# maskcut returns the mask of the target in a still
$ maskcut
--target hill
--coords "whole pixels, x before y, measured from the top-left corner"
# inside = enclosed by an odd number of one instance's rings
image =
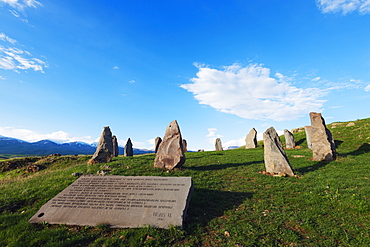
[[[25,158],[18,160],[17,168],[0,171],[0,246],[239,246],[370,246],[370,118],[350,122],[334,123],[327,125],[334,137],[339,155],[336,161],[328,162],[318,162],[310,160],[312,153],[307,147],[304,130],[294,133],[300,148],[285,151],[297,177],[274,177],[261,174],[264,169],[262,145],[255,149],[237,149],[221,151],[186,153],[186,162],[181,170],[167,172],[153,168],[154,154],[130,157],[118,157],[108,164],[87,165],[88,155],[70,156],[51,156],[43,158]],[[113,175],[140,176],[189,176],[193,178],[194,190],[183,229],[173,228],[168,230],[146,227],[135,229],[111,229],[104,225],[89,227],[42,224],[35,225],[28,223],[28,219],[45,203],[77,179],[71,173],[95,174],[103,168]],[[31,164],[40,166],[39,171],[30,171],[26,168]],[[13,160],[0,161],[1,166]]]

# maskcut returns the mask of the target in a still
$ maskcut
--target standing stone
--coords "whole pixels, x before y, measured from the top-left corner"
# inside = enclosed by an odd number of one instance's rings
[[[294,176],[294,174],[291,167],[287,157],[284,151],[282,144],[278,135],[276,131],[273,127],[268,128],[263,134],[264,144],[264,159],[266,170],[266,172],[273,174],[286,174],[289,176]]]
[[[309,149],[312,149],[311,135],[312,127],[310,126],[306,126],[304,127],[306,135],[306,139],[307,145]]]
[[[295,139],[293,135],[289,130],[285,129],[284,130],[284,134],[286,142],[286,148],[289,149],[294,149],[296,145]]]
[[[256,132],[255,128],[252,128],[248,134],[245,139],[246,143],[245,149],[246,147],[246,149],[255,148],[257,147],[257,130]]]
[[[183,140],[183,147],[184,153],[187,152],[188,152],[187,147],[187,142],[184,138]]]
[[[332,161],[336,159],[336,150],[334,141],[331,132],[326,128],[325,121],[321,114],[321,113],[310,112],[310,117],[312,129],[311,132],[311,139],[313,155],[313,160],[317,161],[321,161],[323,160],[328,161]]]
[[[119,148],[117,138],[114,134],[112,138],[113,148],[113,157],[118,157],[119,153]]]
[[[124,156],[129,157],[133,156],[133,146],[130,138],[129,137],[124,148]]]
[[[111,131],[109,127],[104,127],[103,131],[101,135],[95,152],[93,156],[88,162],[88,164],[103,163],[105,163],[110,162],[113,157],[113,146],[112,135]]]
[[[183,147],[183,143],[181,134],[180,129],[176,120],[174,120],[167,126],[163,140],[159,145],[154,162],[154,166],[159,168],[171,170],[176,168],[180,168],[185,162],[185,157]]]
[[[158,149],[159,146],[162,141],[162,138],[161,137],[157,137],[155,140],[155,153],[157,153]]]
[[[222,139],[218,138],[215,140],[215,147],[216,151],[223,151],[221,140]]]

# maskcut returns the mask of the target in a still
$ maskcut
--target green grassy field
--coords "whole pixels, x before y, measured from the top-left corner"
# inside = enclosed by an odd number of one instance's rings
[[[316,162],[309,159],[312,155],[306,144],[304,131],[294,134],[300,148],[286,151],[290,162],[297,177],[284,178],[267,176],[259,173],[264,170],[263,155],[263,147],[222,151],[186,153],[186,162],[181,170],[166,172],[153,167],[154,155],[146,155],[130,157],[117,157],[109,165],[111,175],[145,176],[189,176],[193,178],[194,190],[183,229],[173,228],[167,230],[148,227],[133,229],[111,229],[103,225],[89,227],[27,223],[29,218],[45,203],[77,179],[70,174],[81,171],[87,174],[94,174],[106,164],[87,165],[88,156],[64,156],[33,160],[25,163],[19,162],[16,169],[11,169],[5,164],[10,160],[0,161],[0,246],[200,246],[370,246],[370,119],[354,121],[355,125],[344,123],[335,123],[328,125],[335,139],[339,156],[335,162]],[[37,172],[27,173],[25,165],[36,162],[43,169]]]

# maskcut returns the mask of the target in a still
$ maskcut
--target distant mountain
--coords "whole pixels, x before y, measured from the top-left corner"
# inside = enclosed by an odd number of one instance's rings
[[[50,140],[43,140],[35,142],[28,142],[21,140],[4,136],[0,136],[0,154],[5,155],[17,155],[42,156],[57,153],[63,155],[67,155],[82,154],[91,155],[95,152],[97,144],[96,143],[90,144],[92,145],[82,142],[72,142],[59,144]],[[154,151],[142,149],[134,149],[134,154],[154,153]],[[123,148],[119,146],[119,154],[123,154]]]

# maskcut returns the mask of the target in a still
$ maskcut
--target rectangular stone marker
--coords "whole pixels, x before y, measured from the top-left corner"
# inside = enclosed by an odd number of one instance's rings
[[[167,228],[171,225],[182,227],[188,204],[190,199],[192,188],[192,182],[191,177],[166,177],[144,176],[104,176],[86,175],[81,177],[41,207],[39,211],[28,221],[31,223],[40,223],[47,222],[51,224],[84,225],[94,226],[98,224],[106,224],[113,228],[133,228],[148,225],[161,228]]]

